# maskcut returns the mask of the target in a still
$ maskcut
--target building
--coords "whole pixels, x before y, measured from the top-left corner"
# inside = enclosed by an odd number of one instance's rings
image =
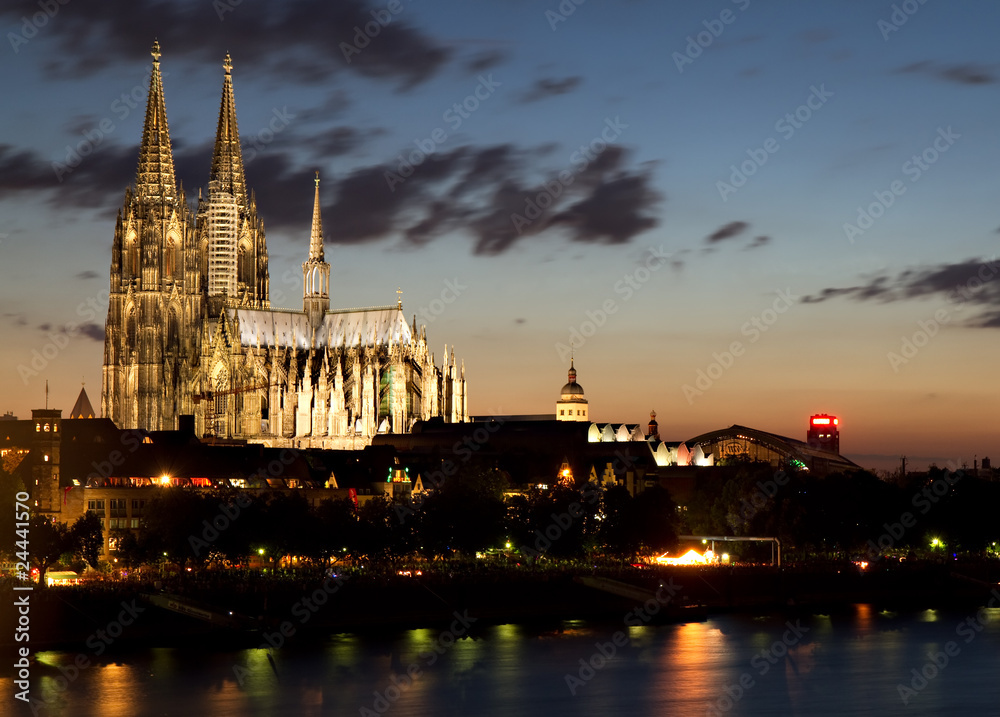
[[[406,497],[412,490],[411,474],[419,479],[421,467],[404,463],[398,453],[390,449],[368,446],[358,450],[297,449],[245,443],[225,445],[200,440],[190,432],[119,429],[107,418],[63,419],[61,409],[35,409],[31,420],[7,421],[0,430],[0,453],[5,467],[30,493],[34,511],[69,526],[88,512],[101,518],[104,540],[103,557],[109,558],[124,530],[137,534],[156,505],[155,500],[172,490],[214,491],[233,488],[254,495],[276,492],[301,496],[313,507],[325,500],[351,499],[359,506],[377,496]]]
[[[807,442],[811,447],[839,454],[839,418],[826,414],[818,414],[810,417],[810,421],[807,433]]]
[[[584,389],[576,380],[577,374],[571,357],[571,365],[568,372],[568,381],[562,388],[559,399],[556,403],[556,420],[565,421],[589,421],[588,412],[588,401],[585,397]]]
[[[710,466],[730,462],[764,462],[777,468],[787,466],[795,469],[806,469],[817,475],[825,475],[833,472],[860,469],[858,465],[836,452],[814,446],[809,443],[744,426],[734,425],[727,428],[708,432],[688,440],[673,449],[670,462],[676,465]]]
[[[330,310],[330,267],[325,255],[317,173],[308,257],[303,264],[303,309],[276,309],[270,305],[268,259],[264,227],[244,174],[233,91],[231,57],[225,56],[222,98],[206,197],[199,192],[196,211],[190,210],[183,188],[176,182],[160,67],[160,46],[154,42],[152,72],[134,187],[127,188],[114,233],[102,384],[102,414],[122,429],[177,430],[184,415],[193,415],[196,434],[248,440],[274,446],[353,448],[368,444],[377,432],[407,432],[415,421],[438,417],[450,422],[468,421],[465,370],[446,349],[440,367],[428,347],[425,328],[407,324],[401,303],[358,309]]]

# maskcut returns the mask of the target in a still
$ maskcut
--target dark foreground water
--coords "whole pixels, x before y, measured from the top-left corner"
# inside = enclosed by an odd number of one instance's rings
[[[72,663],[75,652],[42,652],[32,670],[33,694],[47,702],[40,714],[82,717],[281,715],[555,715],[1000,715],[1000,610],[961,612],[930,611],[895,614],[860,604],[842,615],[722,616],[699,624],[629,627],[622,623],[564,623],[559,627],[473,625],[474,637],[458,637],[436,630],[413,630],[384,635],[341,635],[317,645],[299,645],[275,651],[253,650],[223,651],[210,644],[136,651],[96,660],[62,690],[58,666]],[[3,674],[4,713],[31,714],[13,707],[11,676]],[[909,688],[905,706],[899,686]]]

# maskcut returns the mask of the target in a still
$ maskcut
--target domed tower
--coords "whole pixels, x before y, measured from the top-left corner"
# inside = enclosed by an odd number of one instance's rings
[[[571,366],[568,373],[568,381],[562,388],[560,397],[556,405],[556,419],[562,421],[589,421],[588,410],[588,402],[585,396],[583,387],[576,380],[576,371],[571,357]]]
[[[656,414],[655,410],[651,410],[648,426],[647,440],[652,441],[660,441],[658,423],[656,420]]]

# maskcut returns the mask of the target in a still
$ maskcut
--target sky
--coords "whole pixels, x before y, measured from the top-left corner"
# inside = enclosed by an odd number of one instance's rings
[[[222,60],[229,51],[248,183],[255,192],[269,245],[272,306],[301,308],[301,262],[307,257],[314,172],[319,170],[333,308],[393,304],[400,288],[405,313],[424,325],[440,365],[446,344],[466,365],[472,415],[552,413],[572,354],[595,421],[644,423],[655,408],[662,438],[679,441],[736,423],[804,440],[809,415],[824,412],[840,417],[842,452],[866,467],[962,463],[1000,454],[993,412],[999,395],[994,356],[1000,345],[1000,208],[1000,54],[995,41],[1000,5],[984,1],[829,2],[717,0],[694,3],[657,0],[391,0],[242,0],[65,2],[40,0],[0,4],[0,354],[0,410],[24,417],[43,404],[48,380],[51,406],[69,411],[83,382],[98,408],[114,219],[135,173],[154,39],[161,43],[164,92],[177,172],[191,202],[206,184],[223,80]]]

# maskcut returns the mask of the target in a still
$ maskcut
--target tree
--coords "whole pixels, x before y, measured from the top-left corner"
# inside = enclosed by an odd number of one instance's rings
[[[504,503],[504,491],[508,482],[505,474],[497,469],[475,464],[465,464],[457,473],[446,480],[422,503],[419,538],[425,550],[435,555],[444,555],[451,551],[476,552],[501,545],[506,536],[506,507]]]
[[[93,568],[97,569],[99,557],[103,551],[103,522],[96,514],[88,512],[76,520],[69,530],[67,537],[69,544],[75,552]]]
[[[73,548],[68,529],[64,524],[55,522],[46,516],[35,514],[30,518],[31,562],[38,568],[40,577],[40,585],[45,586],[45,575],[49,567],[57,562],[63,554]]]
[[[17,549],[14,542],[6,537],[15,535],[16,512],[15,507],[17,493],[24,491],[24,487],[21,481],[9,473],[0,464],[0,506],[5,506],[4,510],[0,511],[0,535],[6,536],[4,540],[0,541],[0,555],[11,557]]]

